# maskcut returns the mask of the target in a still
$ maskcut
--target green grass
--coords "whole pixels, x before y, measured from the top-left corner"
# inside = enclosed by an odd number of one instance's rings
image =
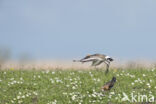
[[[124,104],[133,103],[135,102],[123,101],[123,93],[126,93],[131,99],[131,93],[143,95],[152,96],[156,97],[156,70],[154,69],[149,70],[143,69],[129,69],[125,70],[121,69],[115,70],[112,69],[106,76],[104,70],[98,70],[100,71],[94,70],[50,70],[52,71],[44,70],[0,70],[0,104],[56,104],[90,104],[88,103],[97,104]],[[116,82],[114,87],[109,92],[105,92],[101,91],[101,87],[107,82],[112,79],[113,75],[117,78],[117,82]]]

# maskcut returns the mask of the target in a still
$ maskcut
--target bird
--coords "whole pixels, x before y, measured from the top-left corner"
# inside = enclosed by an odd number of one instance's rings
[[[111,81],[107,82],[101,89],[103,90],[101,91],[107,91],[111,90],[111,89],[114,85],[116,81],[116,77],[113,77]]]
[[[79,62],[83,63],[88,62],[92,62],[91,66],[95,66],[95,67],[101,64],[101,63],[105,63],[106,65],[106,73],[110,72],[109,71],[110,62],[114,61],[114,59],[107,55],[101,54],[91,54],[93,55],[88,55],[80,60],[73,60],[73,62]]]

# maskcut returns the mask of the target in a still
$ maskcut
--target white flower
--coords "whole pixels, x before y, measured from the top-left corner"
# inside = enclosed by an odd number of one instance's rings
[[[67,93],[65,92],[63,92],[63,95],[67,95]]]
[[[91,95],[88,95],[88,97],[91,97]]]
[[[51,79],[51,83],[54,83],[53,79],[52,81]]]
[[[12,80],[14,80],[14,78],[9,79]]]
[[[74,87],[73,85],[72,89],[76,89],[75,85]]]
[[[111,96],[113,95],[109,95],[109,98],[113,97]]]
[[[29,94],[26,94],[26,97],[29,97]]]
[[[34,95],[38,95],[38,93],[37,92],[33,92]]]
[[[23,98],[25,98],[24,94],[22,97]]]
[[[17,96],[17,99],[20,99],[20,96]]]
[[[91,95],[94,97],[96,97],[96,95],[94,94]]]
[[[136,76],[134,75],[130,75],[131,78],[134,78]]]
[[[22,76],[20,79],[21,80],[23,80]]]
[[[143,78],[144,77],[147,75],[143,74]]]
[[[19,92],[19,96],[20,95],[23,93]]]
[[[138,80],[133,81],[136,82],[138,82]]]
[[[53,100],[55,101],[51,103],[53,104],[56,104],[57,102],[57,100]]]
[[[100,82],[100,79],[98,77],[97,81]]]
[[[134,85],[133,81],[131,84]]]
[[[22,100],[18,100],[18,102],[19,104],[23,102]]]
[[[72,100],[75,100],[76,99],[76,95],[73,95],[72,98]]]
[[[115,97],[116,101],[118,98],[119,97]]]
[[[146,85],[150,88],[151,88],[151,86],[148,82]]]
[[[54,70],[52,73],[53,74],[55,74]]]
[[[115,94],[115,92],[110,92],[111,95]]]
[[[11,100],[12,103],[15,103],[13,102],[15,101]]]

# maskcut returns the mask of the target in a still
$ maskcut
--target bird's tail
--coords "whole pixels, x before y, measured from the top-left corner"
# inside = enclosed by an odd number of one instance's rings
[[[81,62],[81,60],[73,60],[73,62]]]
[[[73,62],[83,62],[81,63],[85,62],[89,62],[93,60],[91,59],[81,59],[79,60],[73,60]]]

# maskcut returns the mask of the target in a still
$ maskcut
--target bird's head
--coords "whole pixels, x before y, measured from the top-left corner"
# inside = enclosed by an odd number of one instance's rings
[[[106,58],[106,60],[110,61],[110,62],[114,60],[114,59],[108,56],[104,57]]]
[[[113,61],[115,60],[113,58],[109,58],[106,60]]]
[[[114,82],[116,82],[116,77],[113,77],[112,80]]]

